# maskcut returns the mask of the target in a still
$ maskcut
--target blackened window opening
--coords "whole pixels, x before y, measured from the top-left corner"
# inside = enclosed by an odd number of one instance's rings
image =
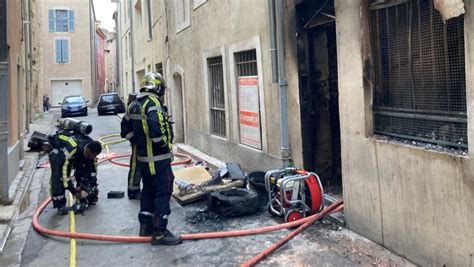
[[[464,40],[464,15],[443,22],[440,13],[433,7],[433,1],[419,0],[409,1],[391,1],[398,3],[393,5],[387,4],[383,6],[372,4],[370,13],[373,56],[375,78],[374,83],[374,132],[377,134],[418,141],[433,143],[443,146],[467,149],[467,123]]]

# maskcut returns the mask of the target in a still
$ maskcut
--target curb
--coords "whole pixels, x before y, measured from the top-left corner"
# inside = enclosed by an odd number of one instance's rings
[[[31,160],[30,165],[21,178],[21,182],[19,183],[17,192],[19,192],[14,199],[13,203],[10,205],[13,205],[15,210],[9,222],[0,239],[0,255],[2,255],[9,236],[19,213],[19,209],[20,205],[23,201],[27,191],[31,183],[32,178],[35,172],[37,161],[38,163],[39,153],[34,153],[33,157]]]
[[[38,162],[40,152],[32,152],[32,158],[27,160],[30,161],[31,159],[30,166],[24,169],[24,173],[22,177],[18,178],[22,180],[18,184],[16,192],[17,192],[11,205],[14,206],[14,211],[11,218],[2,234],[0,238],[0,255],[2,255],[4,251],[6,244],[15,222],[18,217],[19,212],[21,203],[22,203],[29,188],[33,177],[36,171],[36,167]],[[54,120],[55,116],[53,115],[48,123],[51,124]],[[23,160],[27,159],[25,157]]]

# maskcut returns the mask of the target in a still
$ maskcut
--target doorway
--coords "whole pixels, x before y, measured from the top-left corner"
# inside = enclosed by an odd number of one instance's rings
[[[183,88],[183,76],[176,72],[173,76],[173,87],[172,94],[173,104],[171,108],[172,116],[174,123],[174,143],[185,143],[185,116]]]
[[[298,50],[298,65],[300,92],[300,99],[304,168],[311,171],[315,171],[321,178],[325,191],[338,194],[342,193],[341,151],[338,93],[337,54],[336,29],[333,1],[317,1],[305,0],[296,5],[298,32],[297,44]]]

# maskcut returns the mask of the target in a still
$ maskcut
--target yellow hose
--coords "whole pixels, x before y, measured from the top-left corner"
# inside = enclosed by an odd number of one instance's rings
[[[70,267],[76,267],[76,239],[71,237],[70,242]],[[75,224],[75,214],[72,208],[69,212],[69,220],[70,224],[69,226],[69,230],[71,233],[75,233],[76,229]],[[68,194],[68,198],[69,206],[72,207],[74,203],[73,202],[74,200],[72,195],[69,191]]]
[[[123,138],[120,139],[107,142],[104,142],[104,139],[107,139],[115,137],[120,137],[120,134],[109,134],[111,135],[106,135],[98,139],[100,143],[101,143],[103,147],[105,147],[107,155],[108,154],[110,154],[110,150],[109,145],[115,144],[127,141],[127,139],[123,139]]]

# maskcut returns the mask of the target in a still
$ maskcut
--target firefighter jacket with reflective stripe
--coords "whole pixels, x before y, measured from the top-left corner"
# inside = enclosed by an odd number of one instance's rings
[[[121,127],[121,137],[129,139],[133,138],[133,142],[137,147],[137,161],[149,163],[150,172],[154,174],[154,162],[172,158],[172,128],[165,109],[161,101],[155,94],[149,93],[141,93],[136,100],[132,102],[122,120]]]
[[[61,174],[61,179],[65,187],[67,187],[67,184],[70,180],[69,176],[71,171],[72,166],[70,166],[72,161],[73,161],[76,154],[78,145],[75,138],[67,136],[63,134],[58,133],[52,137],[52,141],[53,151],[50,153],[57,153],[60,151],[64,153],[65,157],[64,161],[60,167],[62,171]]]

